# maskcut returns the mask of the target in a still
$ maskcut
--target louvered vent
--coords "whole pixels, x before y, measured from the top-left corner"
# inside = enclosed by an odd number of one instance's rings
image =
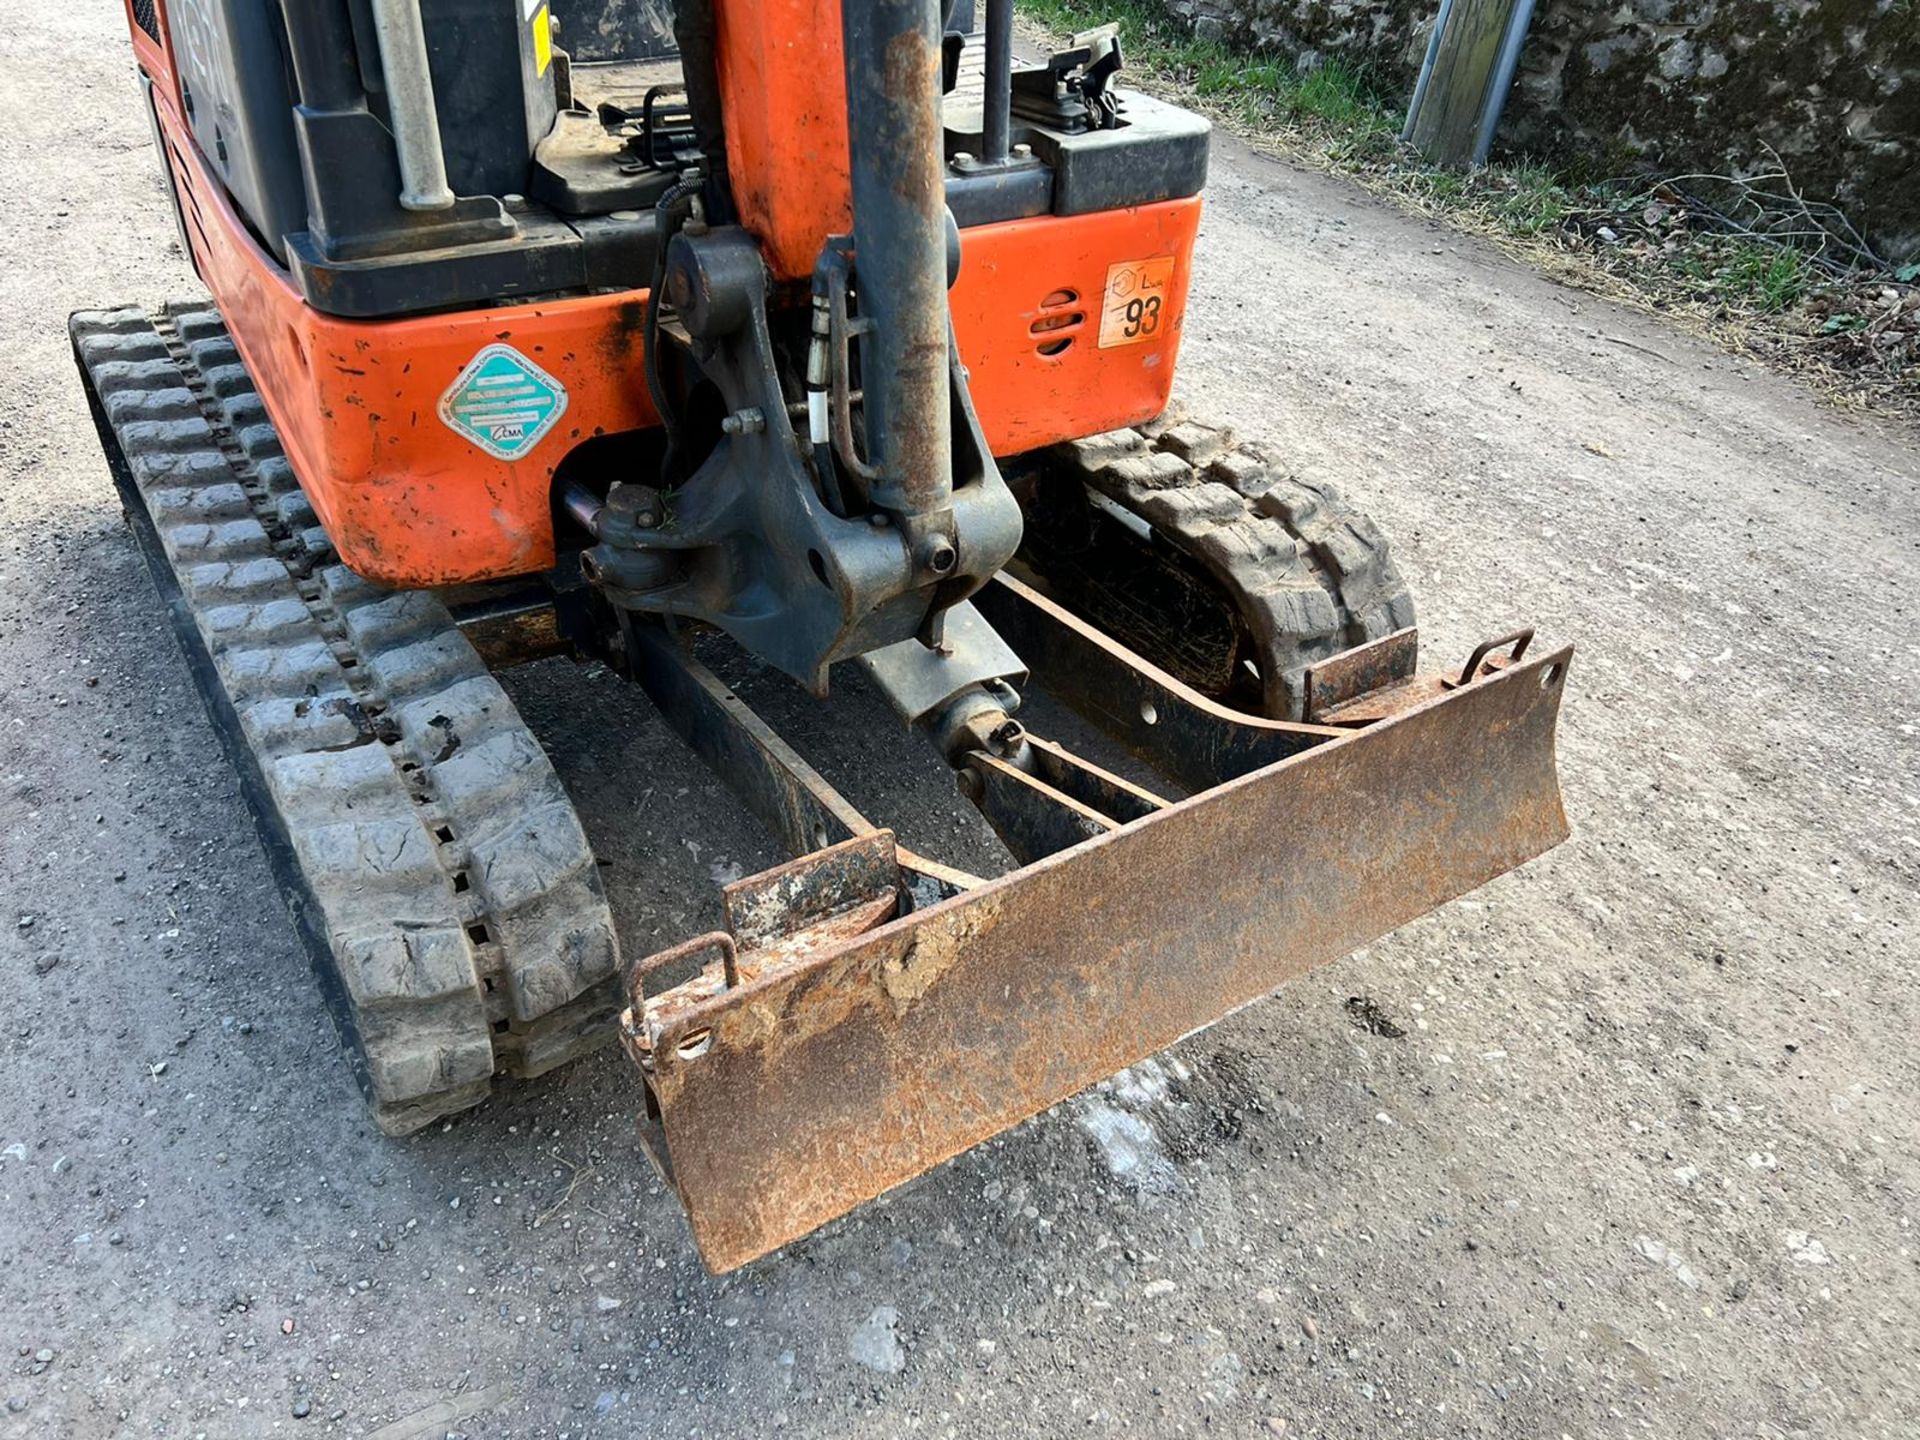
[[[1072,345],[1086,318],[1078,292],[1064,288],[1053,291],[1041,301],[1036,318],[1028,328],[1035,339],[1037,352],[1043,356],[1056,357],[1065,353]]]

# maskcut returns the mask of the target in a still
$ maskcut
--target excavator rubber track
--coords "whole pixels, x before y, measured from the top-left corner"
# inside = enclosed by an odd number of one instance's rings
[[[219,314],[202,307],[78,313],[69,323],[73,346],[123,499],[218,733],[234,765],[382,1130],[402,1134],[485,1099],[494,1075],[534,1076],[609,1040],[620,997],[618,943],[593,852],[548,757],[447,609],[432,593],[382,591],[338,564]]]
[[[1109,432],[1057,446],[1046,458],[1056,480],[1068,476],[1149,527],[1156,539],[1192,561],[1236,617],[1241,643],[1216,643],[1203,655],[1195,643],[1205,624],[1166,626],[1167,595],[1156,595],[1158,614],[1136,616],[1127,578],[1099,585],[1099,594],[1070,597],[1124,641],[1214,699],[1233,700],[1235,687],[1255,686],[1249,706],[1274,719],[1301,719],[1307,703],[1306,671],[1312,664],[1414,625],[1414,602],[1378,527],[1330,486],[1304,481],[1229,429],[1192,419],[1177,402],[1161,417],[1140,427]],[[1254,665],[1258,678],[1234,676],[1228,668],[1242,658]],[[1174,573],[1162,564],[1158,578],[1163,587]]]

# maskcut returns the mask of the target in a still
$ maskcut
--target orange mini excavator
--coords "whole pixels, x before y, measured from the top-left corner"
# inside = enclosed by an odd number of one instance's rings
[[[1506,635],[1440,675],[1416,674],[1411,602],[1372,522],[1253,446],[1169,410],[1209,148],[1202,119],[1116,83],[1122,54],[1109,27],[1036,64],[1015,64],[1010,1],[758,0],[128,0],[131,41],[181,241],[213,302],[74,315],[73,344],[126,503],[380,1126],[402,1134],[617,1036],[634,1063],[642,1140],[680,1194],[707,1264],[733,1268],[1537,854],[1565,836],[1552,739],[1569,657]],[[643,694],[795,858],[724,888],[725,929],[623,965],[606,886],[567,793],[491,668],[561,651],[602,659]],[[848,664],[930,743],[1005,848],[1004,873],[976,875],[909,850],[832,788],[707,667],[717,648],[742,650],[816,695]],[[1026,730],[1020,693],[1046,692],[1101,763]]]

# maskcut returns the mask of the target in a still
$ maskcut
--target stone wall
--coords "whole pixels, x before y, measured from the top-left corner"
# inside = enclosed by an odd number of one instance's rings
[[[1908,261],[1920,251],[1920,0],[1539,0],[1499,137],[1502,151],[1540,153],[1600,170],[1637,162],[1660,169],[1751,173],[1771,167],[1769,148],[1780,156],[1803,195],[1838,205],[1890,259]],[[1279,52],[1309,66],[1336,55],[1363,66],[1402,97],[1410,93],[1439,0],[1162,0],[1203,35]]]

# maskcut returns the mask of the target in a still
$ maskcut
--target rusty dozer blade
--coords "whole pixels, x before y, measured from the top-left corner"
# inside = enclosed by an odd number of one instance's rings
[[[832,792],[763,726],[745,746],[720,715],[727,693],[692,660],[659,641],[639,669],[650,690],[703,687],[712,704],[681,729],[700,750],[722,752],[742,791],[799,834],[837,842],[726,888],[727,928],[635,966],[622,1038],[646,1078],[648,1148],[683,1198],[702,1258],[717,1273],[746,1263],[1544,851],[1568,834],[1553,763],[1555,724],[1571,651],[1475,659],[1466,672],[1416,680],[1411,630],[1327,662],[1312,675],[1316,724],[1284,724],[1226,711],[1156,670],[1005,576],[980,597],[982,608],[1053,692],[1197,793],[1172,803],[1049,747],[1024,772],[977,755],[961,781],[1017,855],[1041,857],[995,880],[975,881],[908,854]],[[655,993],[650,981],[690,969],[692,977]]]

